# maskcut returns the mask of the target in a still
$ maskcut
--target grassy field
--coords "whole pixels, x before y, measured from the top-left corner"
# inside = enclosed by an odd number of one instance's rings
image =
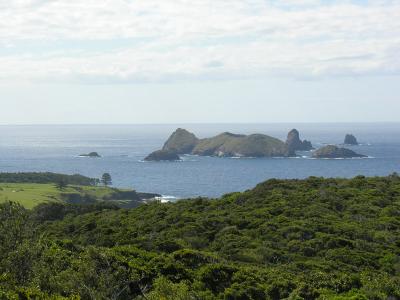
[[[29,209],[33,208],[41,203],[52,202],[61,202],[71,195],[88,195],[102,201],[106,197],[111,197],[115,190],[108,187],[84,186],[69,186],[61,190],[57,189],[54,184],[42,184],[20,183],[0,183],[0,202],[11,201],[19,203]]]

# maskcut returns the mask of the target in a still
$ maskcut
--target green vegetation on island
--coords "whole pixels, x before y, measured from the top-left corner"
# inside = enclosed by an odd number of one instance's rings
[[[199,142],[193,150],[192,153],[198,155],[225,157],[265,157],[284,156],[288,156],[289,154],[284,143],[278,139],[265,135],[260,134],[244,135],[233,134],[228,132],[225,132],[215,137],[201,140]]]
[[[368,178],[361,176],[351,179],[326,179],[313,177],[303,180],[269,180],[246,192],[229,194],[214,200],[200,198],[164,204],[153,202],[130,210],[104,206],[74,206],[57,203],[43,204],[29,211],[11,201],[0,205],[0,299],[165,299],[169,300],[210,299],[373,299],[400,299],[400,176],[394,174],[387,177]]]

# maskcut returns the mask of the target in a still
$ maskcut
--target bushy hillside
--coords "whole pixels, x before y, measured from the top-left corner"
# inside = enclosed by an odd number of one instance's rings
[[[153,203],[130,210],[101,207],[93,208],[91,212],[71,208],[57,216],[52,207],[46,205],[29,212],[14,204],[3,204],[0,209],[0,260],[0,288],[5,298],[17,295],[54,295],[89,299],[400,299],[400,178],[396,174],[383,178],[326,179],[312,178],[305,180],[270,180],[247,192],[230,194],[215,200],[200,199],[187,200],[167,204]]]

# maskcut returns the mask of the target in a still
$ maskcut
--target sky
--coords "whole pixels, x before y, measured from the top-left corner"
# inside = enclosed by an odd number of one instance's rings
[[[400,102],[400,0],[149,0],[0,0],[0,124],[59,124],[224,123],[314,122],[397,122]]]

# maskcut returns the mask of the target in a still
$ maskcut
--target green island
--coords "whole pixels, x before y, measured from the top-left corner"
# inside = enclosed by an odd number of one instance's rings
[[[296,147],[291,141],[289,145],[276,138],[262,134],[258,134],[244,135],[225,132],[210,138],[199,139],[192,133],[179,127],[168,139],[161,150],[158,150],[148,155],[144,160],[147,161],[176,161],[180,154],[188,154],[204,156],[227,157],[286,157],[295,156]],[[297,140],[294,142],[302,142]]]
[[[144,158],[144,161],[153,161],[157,162],[164,161],[176,161],[180,160],[180,155],[186,154],[203,156],[224,157],[293,157],[297,156],[297,151],[307,151],[316,150],[312,154],[312,158],[321,159],[356,158],[365,158],[366,156],[355,152],[346,148],[340,148],[334,145],[329,145],[315,150],[315,149],[310,141],[300,139],[300,134],[298,130],[292,129],[288,134],[285,142],[273,137],[263,134],[253,134],[247,135],[225,132],[213,137],[209,138],[198,139],[194,134],[182,128],[178,128],[168,139],[161,150],[154,151]],[[347,134],[345,144],[356,143],[355,137]]]
[[[369,177],[360,176],[350,179],[312,177],[302,180],[269,180],[246,192],[227,194],[218,199],[195,198],[171,203],[149,202],[132,209],[124,209],[104,201],[74,204],[58,199],[60,192],[52,188],[50,183],[43,184],[25,183],[26,194],[12,193],[19,185],[8,183],[2,184],[3,191],[13,201],[2,200],[0,207],[0,299],[188,299],[354,299],[400,299],[400,178],[396,173],[386,177]],[[85,186],[86,193],[108,194],[108,187]],[[75,192],[76,186],[66,185],[64,193]],[[42,201],[34,207],[29,201],[30,197]]]

